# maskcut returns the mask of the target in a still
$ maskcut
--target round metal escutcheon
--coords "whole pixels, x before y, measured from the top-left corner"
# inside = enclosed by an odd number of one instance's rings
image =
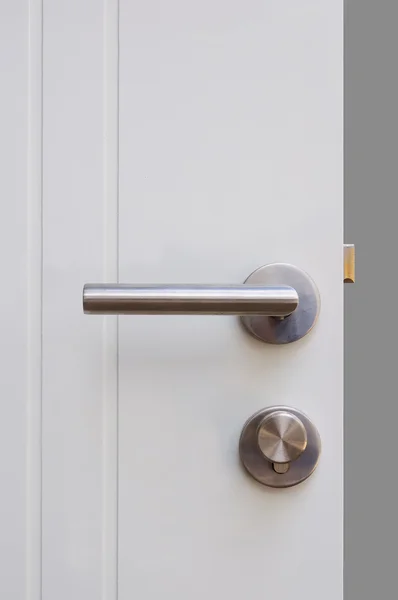
[[[305,414],[295,408],[284,406],[273,406],[261,410],[251,416],[245,424],[240,437],[239,450],[241,460],[245,468],[253,478],[264,485],[277,488],[292,487],[306,480],[315,470],[319,460],[321,449],[321,442],[319,434],[315,426]],[[259,432],[264,419],[277,411],[282,411],[290,414],[299,419],[306,431],[306,444],[305,449],[296,459],[289,463],[289,468],[284,473],[275,471],[273,463],[266,458],[259,445]]]
[[[302,339],[314,326],[320,313],[320,297],[319,292],[314,282],[306,272],[292,265],[284,263],[273,263],[259,268],[246,279],[245,284],[258,284],[266,286],[290,286],[297,291],[299,298],[299,304],[296,310],[290,315],[284,318],[261,316],[242,316],[241,321],[250,334],[262,341],[273,344],[286,344]]]

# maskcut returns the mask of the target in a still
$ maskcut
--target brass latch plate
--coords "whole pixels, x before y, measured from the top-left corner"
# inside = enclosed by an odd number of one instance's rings
[[[355,283],[355,244],[344,244],[344,283]]]

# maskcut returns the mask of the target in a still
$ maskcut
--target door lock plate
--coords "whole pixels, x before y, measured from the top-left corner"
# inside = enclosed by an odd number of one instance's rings
[[[283,406],[273,406],[261,410],[251,416],[245,424],[240,437],[239,448],[241,461],[246,469],[254,479],[266,486],[282,488],[295,486],[309,477],[317,467],[321,450],[321,442],[319,434],[315,426],[305,414],[295,408]]]

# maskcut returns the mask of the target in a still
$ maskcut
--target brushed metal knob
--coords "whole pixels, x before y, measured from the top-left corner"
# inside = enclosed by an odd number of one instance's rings
[[[265,417],[261,422],[258,429],[258,445],[265,458],[272,463],[275,471],[282,473],[286,472],[289,467],[289,463],[299,458],[306,448],[307,444],[307,435],[306,430],[301,420],[291,412],[278,410]]]
[[[290,487],[302,482],[312,474],[317,466],[321,450],[321,441],[318,431],[307,415],[295,408],[286,406],[273,406],[261,410],[251,416],[245,424],[242,431],[239,444],[240,457],[245,468],[258,482],[271,487]]]

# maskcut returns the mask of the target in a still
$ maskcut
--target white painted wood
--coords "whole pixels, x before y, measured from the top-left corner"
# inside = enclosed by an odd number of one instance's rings
[[[28,362],[27,397],[27,438],[26,442],[27,458],[26,523],[26,600],[41,600],[42,596],[42,341],[43,235],[42,186],[43,166],[42,145],[43,101],[42,91],[43,77],[43,7],[42,0],[29,0],[28,58],[29,62],[28,85],[28,161],[27,165],[28,183],[27,196],[28,200],[27,211],[27,262],[28,266],[27,299],[28,306],[27,339]]]
[[[322,293],[322,315],[316,330],[307,339],[288,347],[274,348],[249,339],[236,320],[219,317],[120,317],[119,482],[119,599],[151,600],[257,597],[337,600],[342,598],[342,284],[342,2],[308,0],[268,1],[206,0],[195,4],[180,0],[141,2],[120,1],[120,280],[140,282],[241,282],[254,268],[271,261],[288,261],[310,272]],[[307,483],[290,490],[270,491],[244,476],[237,457],[238,439],[243,422],[257,409],[279,403],[290,404],[307,412],[319,428],[324,446],[321,466]]]
[[[103,334],[102,393],[103,451],[102,500],[103,504],[102,557],[102,600],[117,600],[118,544],[118,370],[118,317],[103,318]],[[119,39],[119,0],[104,0],[104,124],[103,165],[104,181],[103,230],[104,236],[103,261],[103,281],[114,282],[118,281],[119,248],[118,239],[119,212],[118,199],[119,153]]]
[[[29,130],[28,115],[28,27],[29,19],[27,2],[17,0],[12,3],[0,3],[0,68],[1,74],[0,115],[0,161],[1,167],[0,188],[0,263],[2,282],[2,290],[0,304],[0,353],[2,366],[0,380],[0,462],[1,484],[0,507],[0,598],[21,598],[25,597],[27,555],[29,551],[27,536],[27,512],[26,499],[31,478],[39,475],[33,464],[27,473],[27,411],[36,403],[35,390],[29,390],[30,367],[35,343],[29,336],[34,326],[32,322],[36,297],[28,298],[30,261],[28,255],[27,232],[30,227],[28,215],[37,199],[28,190],[27,156]]]
[[[103,323],[88,320],[82,313],[81,293],[84,282],[91,278],[101,280],[105,277],[108,262],[104,254],[112,233],[105,235],[105,209],[108,205],[104,190],[105,129],[104,82],[104,5],[96,0],[45,0],[43,30],[44,43],[43,122],[43,473],[43,600],[98,599],[106,596],[103,592],[104,476],[108,477],[108,469],[104,469],[105,442],[103,416],[105,371],[110,370],[103,348]]]
[[[89,0],[18,0],[0,5],[1,120],[0,237],[4,292],[1,296],[0,459],[2,490],[0,505],[0,598],[39,600],[154,600],[236,599],[261,594],[281,600],[342,600],[342,474],[343,353],[342,254],[343,236],[342,165],[342,2],[311,0],[185,1]],[[84,317],[80,296],[84,282],[240,282],[261,263],[289,261],[310,272],[322,294],[322,313],[317,327],[306,339],[287,347],[266,346],[250,338],[232,317]],[[282,402],[306,411],[320,430],[324,448],[318,471],[304,484],[289,490],[270,490],[252,481],[242,470],[237,455],[239,434],[246,419],[257,409]]]

